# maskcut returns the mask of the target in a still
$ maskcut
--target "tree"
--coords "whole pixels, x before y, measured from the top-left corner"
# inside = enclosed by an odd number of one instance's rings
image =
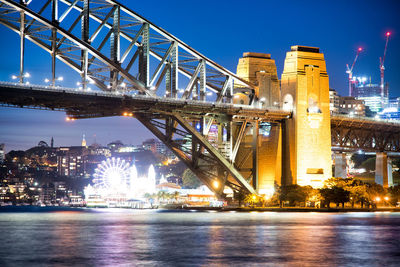
[[[366,170],[370,172],[370,171],[374,171],[376,167],[376,158],[374,157],[372,158],[370,158],[364,161],[361,165],[361,167],[366,169]]]
[[[239,208],[241,206],[243,201],[245,200],[246,194],[242,191],[234,191],[234,199],[238,201]]]
[[[255,206],[255,204],[259,202],[259,197],[255,194],[250,194],[246,195],[246,196],[244,200],[246,204],[248,204],[253,207]]]
[[[335,186],[334,186],[330,188],[325,187],[325,188],[320,189],[320,193],[323,199],[324,199],[324,203],[329,209],[330,207],[330,203],[332,202],[336,203],[337,208],[341,202],[343,209],[344,207],[344,203],[348,202],[350,199],[350,192],[341,187]]]
[[[388,192],[390,196],[390,203],[394,206],[396,206],[397,202],[400,202],[400,185],[395,185],[397,186],[390,187],[388,190]]]
[[[354,166],[355,168],[359,168],[363,162],[364,162],[370,158],[373,158],[373,156],[364,154],[360,154],[356,153],[351,156],[351,160],[354,162]]]
[[[350,202],[353,209],[356,202],[361,204],[361,208],[363,208],[364,204],[368,201],[367,189],[367,185],[361,181],[356,179],[346,179],[348,180],[344,187],[344,189],[345,189],[350,192]]]
[[[339,204],[342,204],[342,208],[344,208],[344,203],[349,202],[350,198],[350,192],[341,187],[336,187],[332,188],[334,192],[334,198],[333,200],[336,204],[338,208]]]
[[[368,184],[367,189],[367,194],[369,202],[374,203],[377,197],[381,198],[382,199],[386,194],[386,190],[382,187],[384,186],[374,183],[370,183],[372,184]]]
[[[173,194],[173,196],[176,202],[178,201],[180,195],[178,191],[175,191]]]
[[[197,188],[203,184],[201,182],[197,177],[190,169],[186,169],[183,174],[182,179],[183,187],[188,188]]]
[[[335,187],[341,188],[349,192],[349,200],[351,203],[352,207],[354,207],[355,203],[360,203],[362,208],[364,205],[364,203],[368,202],[369,196],[368,198],[367,189],[368,185],[359,180],[351,178],[341,179],[343,178],[330,178],[332,179],[328,179],[325,183],[325,187],[329,189],[331,189]],[[327,196],[328,192],[327,190],[326,192],[324,192],[325,196]],[[338,190],[337,193],[341,193]],[[331,202],[336,202],[332,200],[331,200]]]
[[[167,197],[167,193],[164,191],[160,191],[157,193],[157,197],[159,202],[164,201]]]
[[[280,201],[280,205],[282,208],[282,202],[285,201],[289,201],[289,206],[295,206],[300,204],[301,203],[305,203],[307,199],[309,191],[309,187],[304,187],[297,185],[289,185],[285,186],[281,186]]]

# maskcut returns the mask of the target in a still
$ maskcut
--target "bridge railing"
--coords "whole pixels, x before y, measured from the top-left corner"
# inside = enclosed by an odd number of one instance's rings
[[[376,118],[362,116],[350,115],[336,114],[331,116],[332,119],[336,119],[350,121],[354,121],[370,123],[384,123],[392,125],[400,126],[400,121],[396,120],[390,120],[386,119]]]

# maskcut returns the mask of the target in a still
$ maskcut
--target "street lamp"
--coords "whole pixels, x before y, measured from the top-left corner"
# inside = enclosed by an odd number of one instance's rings
[[[31,77],[30,73],[27,72],[21,75],[13,75],[10,77],[14,80],[15,80],[19,78],[20,83],[23,83],[24,82],[24,78],[29,78]],[[29,84],[29,82],[26,82],[26,84]]]
[[[57,86],[55,84],[56,81],[62,81],[65,79],[61,76],[59,77],[58,77],[53,80],[51,80],[47,78],[44,79],[44,82],[47,83],[51,82],[53,87]]]
[[[216,189],[220,188],[219,187],[219,182],[216,180],[214,180],[213,183],[213,187]]]
[[[388,205],[390,206],[389,202],[390,198],[387,196],[384,197],[385,202],[385,206],[389,206]]]
[[[377,207],[378,207],[378,203],[382,200],[381,199],[379,196],[375,198],[376,206]]]

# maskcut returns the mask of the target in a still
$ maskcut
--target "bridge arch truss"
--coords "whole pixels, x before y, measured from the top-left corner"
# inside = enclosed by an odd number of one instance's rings
[[[123,93],[129,92],[142,94],[150,96],[158,96],[230,103],[232,99],[234,83],[254,91],[255,86],[241,79],[231,72],[206,57],[166,31],[116,1],[108,0],[0,0],[0,23],[19,34],[21,39],[20,79],[23,83],[24,63],[24,40],[28,39],[52,55],[52,82],[54,86],[56,75],[56,59],[60,60],[79,73],[82,78],[82,90],[87,89],[87,83],[93,83],[103,91],[111,91]]]

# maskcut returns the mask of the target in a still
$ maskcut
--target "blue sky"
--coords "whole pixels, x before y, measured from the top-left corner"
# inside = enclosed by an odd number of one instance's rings
[[[400,48],[400,1],[393,0],[377,1],[373,0],[299,1],[290,0],[272,1],[205,0],[201,1],[125,1],[120,2],[166,30],[206,56],[232,71],[236,71],[236,65],[243,52],[269,52],[276,61],[279,78],[282,72],[285,55],[292,45],[306,45],[320,47],[325,56],[330,82],[330,87],[335,89],[342,95],[347,94],[347,79],[345,71],[346,62],[351,64],[358,46],[365,48],[354,69],[354,75],[371,76],[373,84],[379,82],[379,58],[383,52],[386,31],[392,31],[387,54],[385,78],[390,84],[390,96],[400,96]],[[11,149],[26,149],[37,144],[41,139],[49,142],[53,135],[56,145],[78,145],[85,133],[89,144],[94,141],[94,135],[99,143],[104,144],[119,139],[126,143],[138,143],[153,136],[134,119],[120,118],[107,118],[76,121],[72,123],[65,122],[65,114],[56,112],[9,108],[0,108],[0,143],[5,143],[7,151]],[[17,35],[0,25],[0,53],[2,60],[0,67],[0,81],[10,81],[11,74],[17,74],[19,67],[19,44]],[[26,70],[32,74],[31,83],[41,83],[51,68],[49,55],[28,42],[27,49],[29,56],[26,61]],[[62,85],[73,86],[76,78],[67,81]],[[65,67],[59,66],[59,73],[67,72]]]

